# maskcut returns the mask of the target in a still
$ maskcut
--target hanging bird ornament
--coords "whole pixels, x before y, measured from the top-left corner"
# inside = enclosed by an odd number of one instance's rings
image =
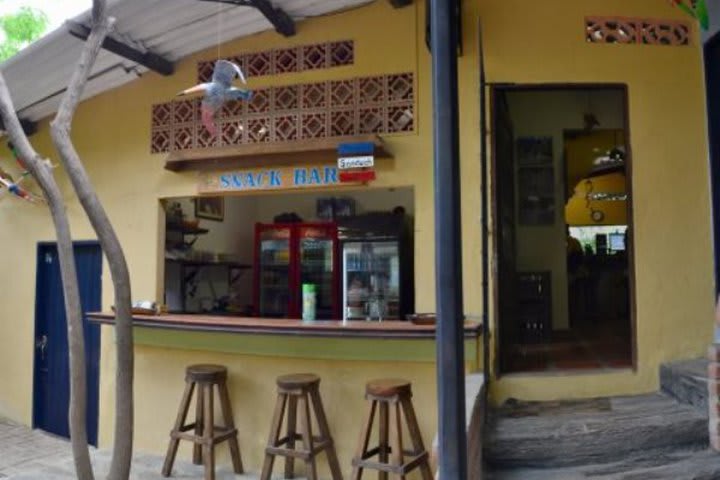
[[[672,4],[697,20],[700,24],[703,30],[708,30],[710,22],[706,0],[670,0]]]
[[[20,184],[29,174],[29,172],[23,173],[17,182],[6,172],[0,169],[0,187],[6,188],[2,192],[6,192],[23,200],[33,203],[45,202],[43,198],[36,195],[23,188]]]
[[[231,84],[237,76],[243,84],[247,84],[246,78],[241,69],[237,64],[226,60],[218,60],[215,64],[214,70],[211,82],[200,84],[179,93],[178,96],[187,95],[200,92],[204,92],[204,96],[201,104],[201,119],[208,132],[215,136],[217,132],[217,128],[215,122],[215,115],[227,101],[242,100],[249,101],[252,97],[252,91],[242,88],[235,87]]]
[[[4,187],[4,189],[0,190],[0,196],[8,193],[23,200],[33,203],[44,203],[45,201],[43,197],[35,194],[22,187],[21,184],[26,178],[30,176],[30,172],[26,170],[22,172],[18,180],[16,182],[11,175],[1,168],[0,169],[0,188]],[[17,162],[21,167],[26,168],[25,164],[21,159],[18,153],[11,142],[8,142],[8,147],[13,154]],[[48,160],[44,160],[51,169],[53,167]]]

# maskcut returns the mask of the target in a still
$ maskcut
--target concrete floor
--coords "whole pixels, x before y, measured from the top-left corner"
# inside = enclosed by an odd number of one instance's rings
[[[70,447],[66,441],[37,431],[32,431],[28,428],[0,420],[0,477],[11,477],[24,472],[44,469],[70,456]]]
[[[75,476],[70,447],[66,440],[29,428],[0,420],[0,478],[11,480],[75,480]],[[163,458],[156,456],[139,453],[134,457],[130,480],[160,480],[164,478],[160,474]],[[203,467],[177,460],[175,464],[172,478],[186,480],[203,480]],[[105,477],[110,463],[110,452],[91,450],[96,478],[101,479]],[[256,480],[260,477],[256,474],[234,475],[229,469],[218,467],[215,480]],[[276,466],[278,473],[280,468]]]

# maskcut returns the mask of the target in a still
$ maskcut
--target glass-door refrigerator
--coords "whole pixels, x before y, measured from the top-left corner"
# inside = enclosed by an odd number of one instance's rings
[[[321,320],[340,319],[338,285],[337,226],[331,223],[295,223],[293,224],[257,224],[255,235],[256,240],[255,285],[255,311],[257,316],[274,318],[302,318],[302,284],[313,284],[316,297],[316,319]]]
[[[257,315],[263,317],[288,317],[291,305],[295,302],[292,279],[294,275],[293,266],[295,262],[293,248],[293,228],[289,226],[272,226],[257,224],[255,235],[256,240],[255,285],[255,310]]]
[[[408,220],[404,215],[390,214],[371,214],[341,220],[339,226],[342,268],[342,314],[344,320],[400,320],[413,311],[414,297],[412,240],[408,225]]]
[[[400,314],[400,276],[399,245],[397,241],[348,241],[343,243],[343,270],[344,274],[343,305],[345,306],[344,319],[350,320],[365,319],[398,319]]]
[[[299,283],[298,287],[300,292],[303,284],[314,284],[316,304],[316,318],[320,320],[340,319],[339,310],[337,274],[338,270],[337,241],[337,227],[333,224],[300,224],[297,229]],[[302,317],[301,302],[298,306],[297,316]]]

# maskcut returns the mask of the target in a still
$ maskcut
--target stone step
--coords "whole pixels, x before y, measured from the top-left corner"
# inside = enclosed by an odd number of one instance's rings
[[[489,470],[485,472],[485,480],[628,480],[711,480],[720,478],[720,454],[705,449],[701,450],[686,450],[675,452],[645,452],[641,455],[633,456],[621,462],[586,466],[554,469],[534,469],[526,468]]]
[[[508,402],[499,408],[491,410],[485,436],[484,457],[488,465],[499,467],[531,467],[550,468],[599,464],[621,461],[643,452],[653,451],[657,454],[685,449],[704,449],[708,443],[708,428],[706,416],[694,407],[682,404],[663,393],[636,396],[600,398],[585,400],[549,402]]]
[[[660,376],[661,390],[679,401],[679,402],[696,407],[704,412],[708,412],[707,399],[708,395],[707,386],[707,370],[708,360],[700,358],[669,363],[661,365],[660,370]]]

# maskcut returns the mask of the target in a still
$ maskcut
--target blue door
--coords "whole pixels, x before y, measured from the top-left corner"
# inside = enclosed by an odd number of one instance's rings
[[[38,245],[36,299],[34,384],[33,427],[64,437],[69,437],[68,415],[69,401],[69,364],[67,334],[67,325],[57,249],[55,244],[43,243]],[[75,243],[74,248],[82,307],[84,312],[99,311],[101,306],[102,251],[96,242]],[[86,351],[88,392],[87,413],[88,441],[97,446],[99,377],[100,337],[99,325],[90,324],[84,317],[84,332]]]

